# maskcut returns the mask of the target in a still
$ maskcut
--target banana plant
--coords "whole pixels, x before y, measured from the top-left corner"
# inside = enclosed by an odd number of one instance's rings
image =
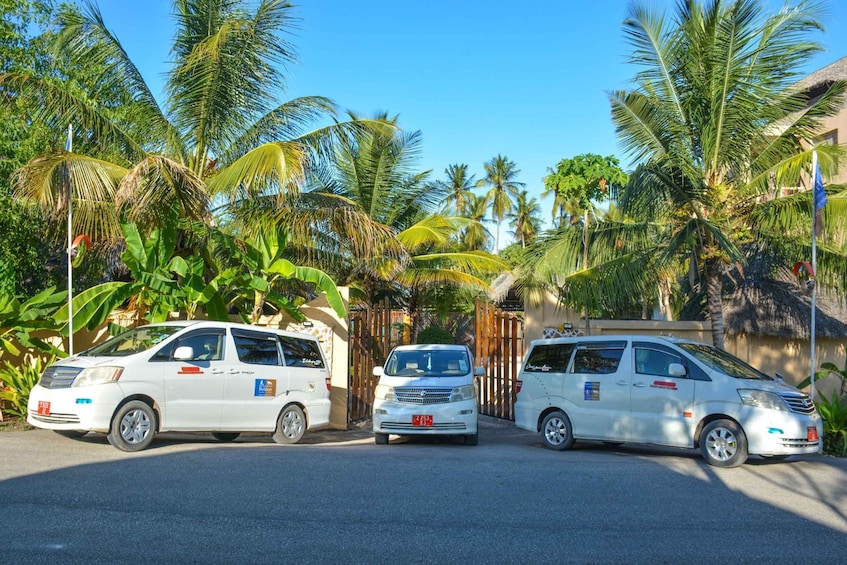
[[[121,228],[126,242],[126,250],[122,253],[121,258],[130,271],[134,280],[130,282],[114,281],[95,286],[80,293],[73,298],[73,327],[93,329],[102,324],[113,310],[128,302],[128,309],[134,313],[137,321],[143,319],[151,323],[165,321],[172,312],[181,312],[190,318],[195,317],[198,307],[203,306],[209,318],[220,320],[227,320],[226,306],[219,290],[220,281],[217,277],[207,284],[203,280],[203,259],[195,256],[187,258],[173,256],[176,245],[176,227],[168,226],[152,231],[147,237],[143,236],[135,224],[122,224]],[[66,306],[55,315],[65,336],[68,331],[68,310]]]
[[[67,291],[57,291],[56,287],[51,286],[22,303],[12,295],[0,292],[0,355],[7,354],[18,356],[26,349],[32,349],[59,356],[65,355],[54,346],[35,335],[37,333],[48,334],[54,332],[58,333],[59,326],[53,316],[57,309],[61,307],[67,301]]]
[[[243,318],[251,323],[256,323],[267,305],[287,314],[299,322],[305,318],[299,309],[300,301],[290,298],[282,293],[283,284],[313,283],[316,290],[325,292],[328,303],[339,317],[347,316],[343,300],[334,281],[323,271],[310,267],[298,266],[283,257],[287,243],[287,235],[284,228],[271,226],[258,228],[252,233],[241,239],[218,232],[214,234],[220,248],[228,253],[233,264],[244,276],[243,284],[234,285],[231,289],[235,296],[231,302],[237,307]]]

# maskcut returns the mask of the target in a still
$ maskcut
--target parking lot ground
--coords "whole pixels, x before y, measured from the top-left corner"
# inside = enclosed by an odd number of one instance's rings
[[[581,441],[565,453],[546,449],[538,436],[515,428],[512,423],[482,417],[479,446],[466,446],[452,438],[391,438],[390,445],[375,446],[367,421],[348,429],[312,432],[299,445],[277,445],[267,436],[245,436],[229,444],[216,441],[208,434],[162,434],[146,452],[126,453],[112,448],[102,435],[92,434],[75,441],[44,430],[0,433],[0,506],[7,517],[0,543],[2,560],[24,563],[280,563],[456,563],[474,560],[489,563],[838,563],[847,561],[847,460],[816,455],[779,462],[755,457],[736,470],[708,467],[696,451]]]

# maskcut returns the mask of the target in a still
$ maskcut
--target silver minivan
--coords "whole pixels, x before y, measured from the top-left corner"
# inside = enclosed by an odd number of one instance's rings
[[[515,409],[517,427],[540,433],[547,447],[558,450],[567,449],[578,439],[616,443],[633,442],[699,449],[707,462],[713,466],[732,467],[743,464],[749,454],[777,458],[821,452],[823,428],[821,419],[808,395],[778,379],[772,378],[724,351],[703,343],[675,338],[627,335],[560,338],[533,341],[520,371]]]

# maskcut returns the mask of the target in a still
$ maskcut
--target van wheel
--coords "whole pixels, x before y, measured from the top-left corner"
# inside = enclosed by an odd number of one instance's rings
[[[547,415],[542,422],[542,437],[546,446],[551,449],[558,450],[564,450],[568,449],[573,445],[574,441],[571,424],[566,414],[561,411],[556,411]]]
[[[88,432],[84,430],[53,430],[58,434],[64,437],[72,439],[77,439],[81,438],[87,434]]]
[[[375,432],[374,436],[375,444],[380,445],[387,445],[389,442],[389,434],[381,433],[377,433]]]
[[[110,430],[107,435],[108,442],[116,448],[123,451],[132,452],[143,450],[150,445],[157,427],[155,413],[149,405],[141,401],[130,401],[118,409],[112,420]]]
[[[273,439],[276,443],[287,444],[296,444],[301,440],[305,432],[306,426],[306,419],[304,413],[300,407],[296,405],[288,405],[281,413],[278,419],[275,433],[273,435]]]
[[[228,442],[234,441],[235,439],[239,437],[240,433],[215,432],[213,431],[212,436],[219,441]]]
[[[465,443],[465,445],[474,446],[478,445],[478,433],[474,433],[476,434],[467,435],[464,437]]]
[[[706,425],[703,430],[699,442],[702,455],[708,464],[718,467],[736,467],[742,465],[748,457],[746,437],[740,427],[734,422],[730,420],[716,420]]]

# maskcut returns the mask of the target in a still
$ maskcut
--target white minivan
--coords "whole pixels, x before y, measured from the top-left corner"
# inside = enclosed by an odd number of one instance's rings
[[[776,458],[821,452],[823,428],[821,419],[808,395],[759,371],[724,351],[699,342],[668,337],[608,336],[558,338],[533,341],[520,371],[515,406],[516,426],[539,433],[547,447],[558,450],[568,449],[576,439],[597,440],[612,443],[634,442],[699,449],[708,464],[721,467],[734,467],[742,464],[750,454]]]
[[[318,341],[314,336],[240,324],[208,321],[191,321],[146,325],[131,329],[85,351],[47,367],[29,397],[27,422],[34,426],[52,430],[69,437],[80,437],[89,432],[105,433],[112,446],[125,451],[137,451],[147,447],[156,433],[165,431],[210,432],[220,441],[232,441],[243,432],[270,432],[277,443],[297,443],[306,430],[328,425],[330,410],[330,373]]]
[[[373,428],[376,444],[388,444],[389,434],[404,435],[431,435],[454,434],[464,436],[465,445],[478,445],[478,385],[474,377],[484,375],[484,368],[473,366],[473,357],[468,347],[461,345],[432,344],[397,346],[390,354],[384,365],[375,367],[372,373],[380,379],[375,391],[373,410]]]

